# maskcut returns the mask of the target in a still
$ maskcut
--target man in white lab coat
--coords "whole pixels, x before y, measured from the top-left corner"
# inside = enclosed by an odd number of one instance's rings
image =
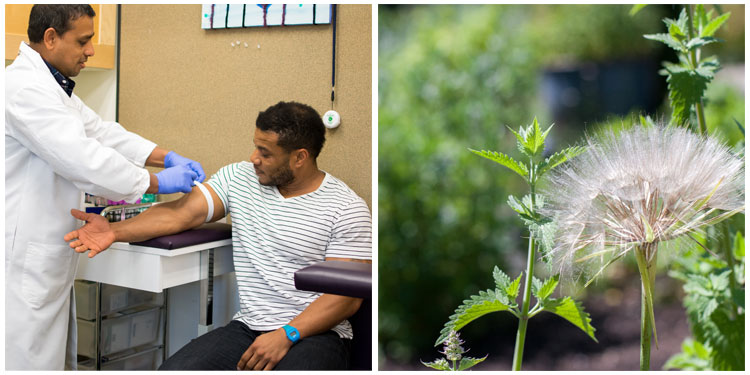
[[[202,181],[205,177],[200,164],[159,147],[154,143],[127,131],[117,123],[104,121],[71,92],[75,83],[69,78],[77,75],[94,52],[92,44],[94,11],[89,5],[35,5],[31,11],[28,31],[30,44],[22,43],[17,58],[6,70],[5,101],[5,302],[5,358],[7,370],[51,370],[76,369],[76,327],[73,285],[78,257],[61,238],[77,225],[69,213],[70,206],[79,207],[82,191],[114,200],[135,201],[145,193],[189,192],[195,180]],[[150,174],[143,165],[166,168],[155,174]]]

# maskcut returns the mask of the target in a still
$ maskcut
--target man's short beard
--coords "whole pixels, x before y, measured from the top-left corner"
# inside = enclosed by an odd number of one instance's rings
[[[280,170],[274,171],[274,175],[269,175],[269,180],[267,183],[259,182],[265,186],[280,186],[282,187],[287,185],[294,181],[294,176],[292,171],[289,167],[285,165],[285,167],[278,169]]]

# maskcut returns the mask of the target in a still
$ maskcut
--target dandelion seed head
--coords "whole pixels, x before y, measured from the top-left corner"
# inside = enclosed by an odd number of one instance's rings
[[[557,221],[555,247],[548,254],[563,273],[602,269],[609,261],[625,254],[637,246],[650,245],[654,257],[659,244],[689,240],[688,236],[723,218],[744,210],[744,161],[727,147],[711,137],[697,135],[683,128],[658,125],[650,127],[635,126],[619,133],[609,131],[595,137],[586,137],[587,151],[549,174],[543,192],[548,198],[548,202],[541,212]]]

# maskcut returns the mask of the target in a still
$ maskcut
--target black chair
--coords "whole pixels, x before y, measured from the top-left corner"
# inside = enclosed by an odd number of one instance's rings
[[[372,282],[371,277],[372,269],[371,264],[340,261],[325,261],[301,269],[294,273],[295,287],[299,290],[341,295],[364,299],[358,311],[348,319],[353,329],[353,336],[351,352],[350,369],[355,370],[372,370]]]

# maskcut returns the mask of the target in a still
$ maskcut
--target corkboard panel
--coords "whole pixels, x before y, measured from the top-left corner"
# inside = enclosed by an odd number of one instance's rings
[[[321,115],[330,109],[332,25],[206,30],[200,28],[201,5],[122,5],[119,96],[119,122],[127,129],[143,136],[164,147],[200,162],[209,176],[225,165],[242,160],[248,160],[253,149],[252,138],[258,113],[281,100],[302,102],[315,108]],[[372,107],[372,5],[338,5],[336,60],[336,97],[334,108],[343,117],[339,129],[328,130],[326,143],[318,159],[318,167],[344,181],[372,207]],[[239,48],[230,44],[240,40]]]

